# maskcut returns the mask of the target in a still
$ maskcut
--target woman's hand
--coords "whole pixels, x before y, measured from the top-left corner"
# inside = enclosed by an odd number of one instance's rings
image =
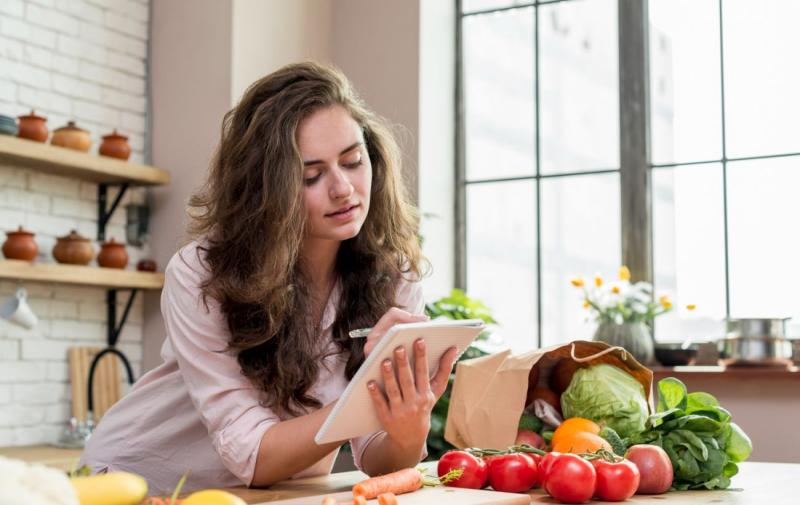
[[[440,360],[435,375],[430,379],[424,339],[416,340],[413,346],[415,362],[413,373],[407,354],[401,346],[394,351],[394,363],[390,360],[385,360],[381,366],[385,389],[385,394],[374,381],[369,383],[368,387],[379,418],[389,438],[400,447],[420,451],[427,437],[430,427],[430,414],[436,402],[446,389],[450,373],[456,358],[456,347],[449,348]]]
[[[365,358],[369,354],[378,342],[389,330],[395,324],[427,321],[429,317],[423,314],[413,314],[402,310],[398,308],[391,308],[382,316],[374,326],[368,335],[364,350]]]

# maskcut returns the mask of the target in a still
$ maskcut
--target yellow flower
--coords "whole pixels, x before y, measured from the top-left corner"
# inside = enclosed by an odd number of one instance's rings
[[[660,304],[666,309],[668,310],[672,308],[673,304],[672,303],[667,295],[662,295],[659,299]]]
[[[686,306],[686,308],[687,310],[692,311],[696,309],[696,305],[694,304],[690,304]]]
[[[596,276],[595,279],[595,283],[596,287],[601,287],[603,283],[603,280],[600,276]]]
[[[621,293],[620,292],[620,288],[617,286],[613,286],[612,289],[612,293],[617,294]]]
[[[584,300],[583,304],[583,308],[586,309],[590,308],[590,302],[588,300]]]
[[[571,279],[571,284],[576,287],[582,287],[584,286],[584,282],[582,278],[578,277],[576,277]]]
[[[620,267],[619,272],[619,276],[620,280],[627,281],[629,281],[631,277],[631,273],[628,267],[624,265]]]

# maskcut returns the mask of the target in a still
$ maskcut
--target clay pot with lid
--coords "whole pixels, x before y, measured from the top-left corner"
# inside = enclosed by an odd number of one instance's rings
[[[7,238],[2,247],[2,252],[7,259],[15,259],[29,261],[33,261],[36,257],[38,253],[38,247],[34,239],[34,233],[24,230],[20,225],[16,231],[10,231],[6,232]]]
[[[102,243],[100,252],[97,258],[98,266],[109,268],[124,269],[127,265],[129,258],[124,243],[120,243],[111,238],[110,240]]]
[[[31,110],[30,114],[26,115],[18,116],[19,122],[17,135],[19,138],[23,138],[39,142],[46,142],[49,134],[49,131],[46,124],[46,117],[36,115],[34,110]]]
[[[115,128],[112,133],[103,136],[103,141],[99,148],[99,154],[105,156],[116,158],[123,160],[127,160],[131,154],[131,149],[128,143],[128,137],[120,133],[119,134]]]
[[[54,257],[59,263],[81,265],[86,265],[91,262],[94,255],[94,251],[91,243],[88,238],[82,236],[74,230],[71,230],[70,234],[59,238],[52,252]]]
[[[67,125],[59,128],[54,131],[50,144],[84,152],[90,151],[91,143],[91,139],[88,131],[78,127],[74,121],[69,121]]]

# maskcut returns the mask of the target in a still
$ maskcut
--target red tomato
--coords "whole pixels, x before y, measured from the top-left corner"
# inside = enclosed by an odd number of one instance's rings
[[[488,477],[488,465],[484,460],[464,451],[449,451],[440,458],[437,468],[437,472],[439,477],[443,476],[453,469],[463,469],[462,475],[458,478],[446,484],[448,486],[475,489],[480,489],[486,484]]]
[[[552,464],[561,454],[561,453],[553,451],[546,454],[539,463],[539,481],[544,489],[546,490],[546,483],[549,473],[550,468]]]
[[[538,474],[537,464],[529,455],[520,453],[512,453],[491,458],[489,462],[489,483],[494,490],[506,492],[523,492],[532,488],[535,484],[537,480]]]
[[[562,454],[557,456],[551,464],[546,477],[545,490],[555,499],[564,503],[582,503],[589,500],[594,494],[596,485],[596,473],[593,465],[576,454]]]
[[[665,451],[660,447],[653,445],[635,445],[628,449],[625,458],[636,464],[641,476],[637,494],[660,494],[669,490],[673,481],[673,467],[671,461]]]
[[[595,496],[605,501],[623,501],[629,498],[635,494],[640,482],[640,473],[635,464],[628,460],[624,459],[618,462],[611,462],[600,459],[592,461],[597,477],[596,483]]]

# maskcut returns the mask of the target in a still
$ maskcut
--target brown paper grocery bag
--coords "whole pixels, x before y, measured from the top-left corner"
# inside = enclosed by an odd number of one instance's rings
[[[616,366],[627,372],[643,385],[650,411],[652,412],[652,372],[637,361],[621,347],[613,347],[603,342],[587,341],[575,341],[570,343],[537,350],[515,356],[506,351],[458,363],[450,401],[444,439],[459,448],[474,447],[504,449],[514,443],[520,418],[525,408],[531,370],[535,365],[539,367],[539,383],[546,383],[554,366],[562,359],[574,360],[580,366],[589,366],[604,363]]]

